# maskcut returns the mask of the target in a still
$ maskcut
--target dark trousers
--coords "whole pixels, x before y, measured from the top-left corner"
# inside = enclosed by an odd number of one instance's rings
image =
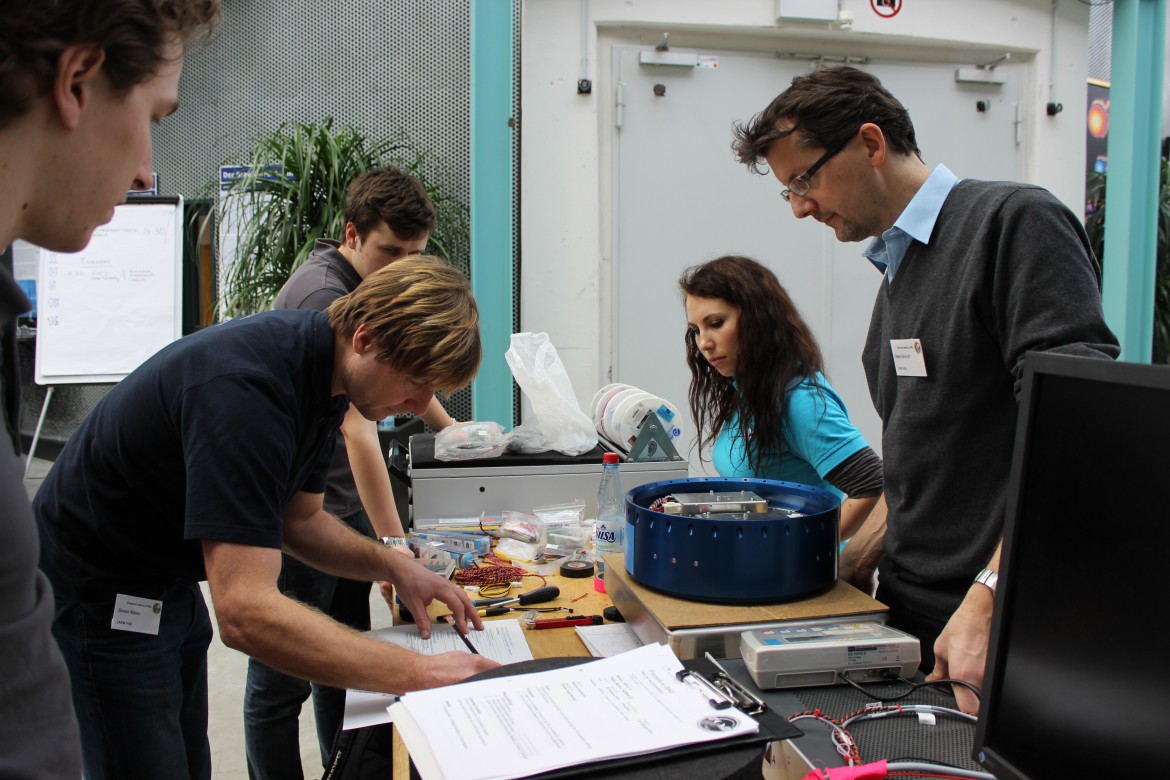
[[[198,583],[175,583],[160,594],[134,594],[162,600],[159,634],[153,635],[111,629],[115,598],[59,603],[53,631],[70,672],[74,702],[80,726],[85,777],[89,780],[124,778],[165,778],[204,780],[211,778],[211,759],[208,735],[207,649],[212,637],[210,618]]]
[[[299,719],[302,705],[312,695],[322,767],[327,766],[332,745],[343,719],[345,691],[309,682],[278,671],[254,659],[249,659],[244,704],[245,745],[249,777],[253,780],[301,780],[304,776],[300,760]],[[320,572],[291,557],[285,555],[278,583],[280,591],[297,601],[316,608],[338,621],[358,630],[370,630],[369,600],[371,583],[349,580]],[[365,511],[341,518],[348,525],[369,536],[373,535]]]
[[[883,586],[881,576],[879,576],[879,584],[875,598],[889,607],[888,624],[893,627],[917,637],[920,641],[921,655],[920,670],[928,676],[935,666],[934,643],[946,625],[946,621],[909,608],[903,603],[888,585]]]

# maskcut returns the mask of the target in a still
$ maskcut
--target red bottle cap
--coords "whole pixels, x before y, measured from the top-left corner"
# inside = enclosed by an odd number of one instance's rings
[[[603,454],[603,464],[615,464],[620,463],[620,456],[616,453],[612,453],[608,452]]]

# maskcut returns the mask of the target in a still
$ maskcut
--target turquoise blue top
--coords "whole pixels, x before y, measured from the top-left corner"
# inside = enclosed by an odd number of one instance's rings
[[[870,445],[850,421],[844,403],[819,372],[815,383],[807,379],[802,381],[790,392],[784,423],[784,442],[783,457],[778,465],[775,453],[766,453],[759,471],[749,471],[738,419],[734,417],[719,433],[713,445],[712,456],[713,465],[721,476],[734,478],[747,477],[789,481],[826,489],[843,498],[844,494],[822,478],[850,456]]]

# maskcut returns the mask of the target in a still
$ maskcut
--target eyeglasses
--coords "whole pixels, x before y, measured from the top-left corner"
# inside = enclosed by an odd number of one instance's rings
[[[786,202],[790,202],[791,193],[803,198],[811,188],[811,177],[827,162],[842,151],[852,139],[852,135],[849,139],[831,148],[823,155],[803,174],[792,180],[786,188],[782,190],[781,196]]]

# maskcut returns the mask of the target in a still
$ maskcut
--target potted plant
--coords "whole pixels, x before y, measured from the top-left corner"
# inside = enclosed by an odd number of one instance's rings
[[[414,146],[406,136],[373,140],[351,126],[335,126],[331,118],[319,123],[281,125],[273,133],[257,137],[242,164],[246,171],[234,180],[217,207],[220,224],[233,224],[238,241],[233,251],[221,245],[221,254],[229,250],[219,292],[221,316],[233,317],[267,309],[287,278],[307,258],[317,238],[340,238],[344,231],[345,196],[349,182],[359,173],[383,165],[394,165],[415,174],[429,194],[436,208],[436,226],[428,245],[428,252],[454,263],[466,262],[469,244],[468,209],[447,193],[442,183],[427,177],[436,166],[428,153]]]
[[[1170,363],[1170,162],[1163,158],[1160,163],[1160,181],[1158,199],[1158,207],[1152,361],[1156,364]],[[1085,226],[1092,248],[1099,260],[1103,261],[1106,236],[1106,174],[1093,172],[1089,175],[1086,200],[1088,205]]]

